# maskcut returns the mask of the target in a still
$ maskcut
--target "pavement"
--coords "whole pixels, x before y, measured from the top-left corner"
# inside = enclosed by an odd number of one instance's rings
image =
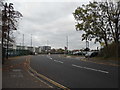
[[[7,60],[5,60],[5,63],[2,67],[2,86],[3,90],[6,88],[51,88],[49,85],[41,80],[36,79],[33,75],[28,72],[28,68],[26,66],[27,62],[26,64],[26,57],[28,56],[23,56],[19,57],[10,58]]]

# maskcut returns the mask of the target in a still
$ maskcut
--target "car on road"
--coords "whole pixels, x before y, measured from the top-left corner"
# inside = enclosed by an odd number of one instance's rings
[[[91,57],[89,58],[94,57],[98,55],[98,52],[89,52],[85,54],[85,55],[86,58]]]

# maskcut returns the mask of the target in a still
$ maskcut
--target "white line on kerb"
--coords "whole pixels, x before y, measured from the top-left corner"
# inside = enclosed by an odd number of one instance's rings
[[[63,63],[63,62],[57,60],[53,60],[56,62]]]
[[[90,70],[96,71],[104,73],[109,73],[109,72],[101,70],[94,69],[92,68],[84,67],[73,64],[72,65],[72,66],[80,68],[82,68]]]

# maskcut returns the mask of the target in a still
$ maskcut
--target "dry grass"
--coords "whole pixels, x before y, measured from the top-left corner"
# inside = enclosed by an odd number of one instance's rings
[[[103,57],[93,57],[93,59],[100,60],[109,60],[107,61],[112,60],[113,60],[117,61],[119,60],[120,62],[120,58],[119,56],[118,60],[117,59],[116,57],[105,58]]]

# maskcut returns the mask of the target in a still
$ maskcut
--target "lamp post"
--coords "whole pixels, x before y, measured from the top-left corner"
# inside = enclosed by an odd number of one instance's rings
[[[86,55],[87,53],[87,49],[89,49],[89,40],[88,42],[86,37]]]
[[[66,36],[66,47],[67,45],[66,51],[68,55],[68,36]]]
[[[24,33],[23,36],[23,46],[22,44],[23,48],[22,48],[24,51]]]
[[[31,53],[32,51],[32,33],[31,35]]]

